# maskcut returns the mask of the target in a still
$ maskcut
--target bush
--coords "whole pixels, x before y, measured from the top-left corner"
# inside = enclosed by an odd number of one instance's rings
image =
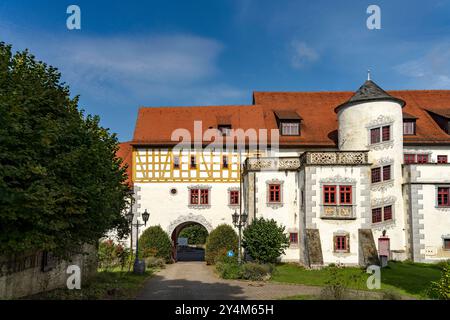
[[[234,257],[229,257],[225,256],[225,257],[218,258],[220,259],[216,262],[216,269],[218,272],[221,278],[226,279],[240,279],[241,277],[241,268],[238,263],[236,258]]]
[[[98,257],[99,267],[107,270],[115,267],[120,266],[123,271],[129,259],[130,255],[130,251],[128,248],[124,248],[121,244],[116,244],[111,240],[109,239],[99,243],[98,253]]]
[[[289,237],[284,233],[285,228],[281,226],[278,226],[275,220],[265,220],[263,217],[255,220],[243,231],[243,246],[252,258],[261,263],[275,263],[280,256],[280,255],[284,254],[285,250],[289,245]]]
[[[188,239],[188,244],[193,245],[201,245],[205,244],[208,233],[206,229],[203,226],[199,225],[193,225],[188,227],[187,227],[182,230],[179,235],[179,237],[186,238]]]
[[[241,268],[241,278],[247,280],[252,280],[257,281],[266,280],[270,279],[270,275],[273,270],[272,266],[271,266],[267,264],[261,264],[250,262],[243,264]]]
[[[151,256],[152,257],[147,257],[145,260],[146,267],[149,268],[157,268],[161,269],[165,267],[165,259]]]
[[[446,262],[443,266],[442,270],[441,277],[438,281],[432,282],[430,287],[428,291],[428,295],[432,298],[444,300],[450,300],[450,264]]]
[[[172,243],[169,237],[165,231],[159,226],[153,226],[146,229],[143,233],[139,239],[139,255],[144,258],[151,257],[156,257],[165,259],[167,261],[171,260],[172,247]]]
[[[348,284],[346,278],[342,271],[339,267],[333,265],[326,268],[330,271],[329,277],[326,282],[326,286],[322,290],[320,296],[321,300],[344,300],[349,298]]]
[[[206,242],[205,253],[205,259],[208,264],[215,264],[220,258],[225,257],[228,251],[232,250],[237,253],[238,241],[238,237],[235,231],[230,225],[222,224],[215,228],[209,235]]]

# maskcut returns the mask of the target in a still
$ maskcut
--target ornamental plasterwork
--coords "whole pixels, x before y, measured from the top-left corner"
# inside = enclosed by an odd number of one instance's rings
[[[395,203],[396,201],[396,197],[394,196],[387,196],[389,197],[381,198],[376,198],[372,199],[371,204],[372,207],[378,207],[386,205],[391,205]]]
[[[393,123],[394,121],[394,119],[390,117],[384,115],[380,115],[375,119],[371,121],[367,124],[366,128],[389,125]]]
[[[393,148],[394,144],[394,143],[391,139],[390,141],[386,141],[377,143],[375,144],[370,144],[366,146],[369,148],[375,150],[381,150]]]
[[[339,151],[335,152],[306,152],[302,155],[301,159],[302,163],[322,165],[328,165],[333,164],[337,165],[346,164],[350,165],[355,164],[366,164],[368,161],[366,152],[354,152]]]
[[[278,158],[249,158],[247,164],[247,170],[256,170],[260,171],[265,170],[277,171],[282,170],[295,170],[299,169],[300,165],[300,159],[296,157],[282,157]]]
[[[440,211],[450,211],[450,207],[442,207],[436,206],[435,208]]]
[[[277,209],[283,207],[284,194],[283,187],[284,182],[285,181],[274,178],[276,179],[266,180],[266,183],[267,189],[270,184],[279,184],[280,186],[280,202],[269,202],[268,200],[269,195],[267,190],[267,206],[272,208],[273,209]]]
[[[175,220],[170,223],[167,229],[169,236],[171,236],[174,230],[180,225],[187,222],[192,222],[200,224],[206,228],[209,234],[213,229],[213,228],[211,224],[204,216],[200,215],[194,215],[191,213],[188,215],[180,216]]]
[[[211,193],[208,194],[209,199],[209,203],[207,204],[191,204],[190,201],[190,195],[188,192],[188,208],[195,209],[207,209],[211,208],[211,201],[210,196],[211,198]],[[205,189],[209,190],[213,189],[211,185],[191,185],[187,187],[189,189],[187,190],[196,189],[200,189],[205,190]]]
[[[371,190],[374,191],[385,191],[389,188],[391,188],[394,186],[394,182],[391,180],[384,182],[378,182],[371,185]]]
[[[191,185],[187,187],[189,190],[192,189],[207,189],[209,190],[213,187],[210,185]]]
[[[352,184],[356,184],[356,179],[351,178],[347,177],[344,177],[340,175],[337,175],[333,177],[324,178],[319,180],[321,184],[322,183],[337,183]]]
[[[395,229],[396,224],[394,219],[391,220],[383,221],[378,223],[372,224],[371,230],[376,231],[382,232],[384,230],[390,230]]]
[[[377,163],[380,165],[385,165],[392,164],[394,161],[395,160],[389,157],[383,157],[379,159],[378,158]]]

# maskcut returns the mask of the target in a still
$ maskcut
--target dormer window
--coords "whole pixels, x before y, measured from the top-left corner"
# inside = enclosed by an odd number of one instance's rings
[[[415,135],[416,133],[416,119],[418,118],[410,114],[403,112],[403,134],[406,135]]]
[[[300,124],[302,119],[295,111],[289,110],[278,110],[274,112],[279,129],[281,135],[286,136],[300,136]]]
[[[223,136],[229,136],[231,133],[232,126],[229,124],[219,124],[218,126],[218,130],[220,131]]]

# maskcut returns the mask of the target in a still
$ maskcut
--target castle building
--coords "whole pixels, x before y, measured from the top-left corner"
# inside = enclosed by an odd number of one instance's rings
[[[202,225],[209,231],[223,223],[232,224],[232,214],[235,210],[248,212],[249,220],[260,217],[275,219],[289,233],[290,245],[281,260],[296,262],[312,267],[335,263],[350,265],[368,265],[382,256],[395,260],[410,259],[419,262],[431,262],[450,258],[450,104],[450,90],[385,91],[372,81],[368,80],[355,92],[254,92],[252,105],[229,106],[140,108],[132,142],[122,143],[118,154],[128,164],[129,178],[135,193],[135,212],[150,211],[149,225],[160,225],[176,243],[180,230],[193,223]],[[243,133],[244,138],[237,137],[236,132]],[[238,139],[238,144],[227,144]]]

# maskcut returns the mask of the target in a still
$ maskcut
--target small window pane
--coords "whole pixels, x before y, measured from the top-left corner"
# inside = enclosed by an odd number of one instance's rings
[[[375,128],[370,130],[371,138],[371,144],[378,143],[380,142],[380,128]]]
[[[390,139],[390,126],[386,126],[382,127],[382,141],[389,141]]]
[[[372,182],[372,183],[376,183],[381,181],[381,168],[373,168],[371,172]]]

